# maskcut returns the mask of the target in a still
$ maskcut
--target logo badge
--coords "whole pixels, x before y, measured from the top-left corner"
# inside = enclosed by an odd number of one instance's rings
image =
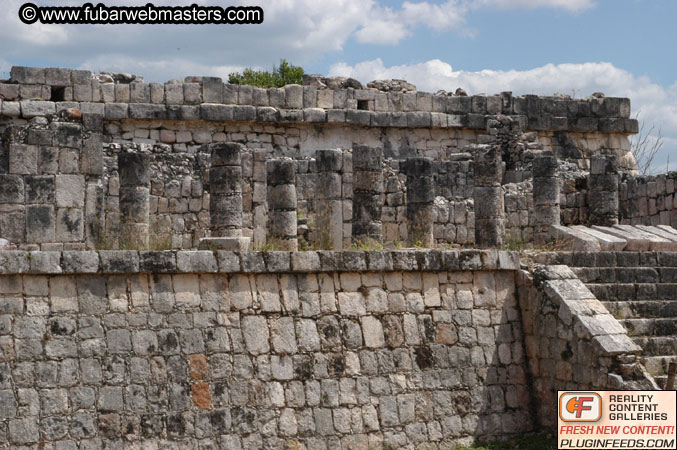
[[[565,392],[560,395],[559,402],[559,414],[562,421],[567,422],[596,422],[600,420],[602,413],[602,400],[599,394],[592,392]]]

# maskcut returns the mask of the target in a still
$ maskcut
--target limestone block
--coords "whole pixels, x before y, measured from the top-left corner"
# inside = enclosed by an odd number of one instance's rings
[[[104,118],[114,120],[117,119],[124,119],[128,118],[129,105],[126,103],[106,103],[105,108],[105,113]]]
[[[202,95],[204,103],[223,103],[223,79],[216,77],[202,77]]]
[[[84,221],[82,209],[71,207],[67,208],[58,208],[56,216],[56,230],[55,239],[59,242],[69,242],[82,241],[84,238]]]
[[[218,271],[218,266],[216,257],[214,253],[210,251],[180,251],[176,253],[177,269],[182,272],[191,273],[213,273]]]
[[[233,120],[233,106],[229,105],[207,104],[202,104],[200,108],[200,115],[201,119],[205,120],[214,121],[228,121]]]
[[[97,252],[91,251],[64,251],[62,256],[63,260],[63,264],[62,265],[64,273],[96,273],[99,268],[99,256]]]
[[[240,121],[252,121],[256,119],[256,113],[257,115],[256,107],[248,105],[239,105],[234,107],[233,112],[233,120]]]
[[[110,103],[115,102],[115,85],[112,83],[103,83],[99,86],[100,90],[101,100],[105,103]],[[163,102],[164,100],[164,92],[163,94]]]
[[[0,86],[0,97],[4,100],[14,100],[19,98],[19,85],[2,83]]]
[[[316,86],[303,86],[303,108],[317,108],[317,94],[318,90]]]
[[[189,104],[194,105],[202,103],[202,94],[201,85],[197,83],[183,83],[183,90],[184,104]]]
[[[20,85],[20,98],[24,100],[41,100],[43,99],[42,95],[43,91],[41,85]],[[45,98],[49,100],[49,97]]]
[[[366,304],[364,296],[357,292],[338,292],[338,298],[339,310],[342,316],[362,316],[366,315]]]
[[[165,99],[164,84],[160,83],[151,83],[147,86],[149,86],[149,94],[150,98],[149,102],[155,104],[160,104],[164,103]],[[148,100],[143,102],[148,103]]]
[[[223,83],[223,89],[222,93],[223,97],[223,103],[227,105],[234,105],[238,104],[238,93],[240,86],[236,85],[227,84]]]
[[[81,102],[92,102],[92,86],[90,81],[86,84],[73,85],[73,100]]]
[[[55,240],[55,214],[54,207],[50,205],[29,205],[26,209],[26,238],[27,242],[33,243],[50,242]]]
[[[273,350],[279,353],[285,353],[292,354],[297,352],[296,332],[294,324],[294,319],[290,317],[283,317],[278,319],[271,319],[270,323],[271,339]]]
[[[300,252],[291,254],[291,260],[292,270],[296,271],[305,272],[312,272],[320,270],[321,266],[319,256],[316,252]]]
[[[248,351],[253,354],[258,354],[270,352],[269,339],[269,331],[267,322],[265,318],[260,316],[246,316],[241,319],[241,328],[245,343]]]
[[[174,84],[168,83],[164,85],[165,97],[165,103],[168,105],[180,105],[184,103],[184,92],[182,84]]]
[[[46,80],[46,69],[30,67],[18,66],[12,66],[10,73],[10,80],[16,83],[21,84],[45,84]]]
[[[327,122],[327,112],[320,108],[316,108],[307,108],[303,110],[303,120],[306,122],[318,123]]]
[[[123,84],[119,83],[114,85],[115,97],[115,102],[120,103],[130,103],[130,88],[129,84]]]
[[[284,86],[285,94],[285,107],[291,109],[304,109],[303,95],[304,91],[303,86],[292,84]]]
[[[16,175],[0,174],[0,203],[24,203],[24,182],[23,177]],[[31,198],[35,198],[35,196],[31,196]]]
[[[100,251],[99,255],[102,273],[134,273],[139,271],[139,255],[137,251],[124,250],[122,251]]]
[[[73,207],[80,208],[84,207],[85,191],[85,184],[84,177],[80,175],[55,175],[55,184],[56,192],[55,196],[56,202],[56,206],[61,207]]]
[[[334,91],[329,89],[321,89],[317,91],[317,108],[329,109],[333,108],[334,104]]]
[[[20,102],[21,114],[24,118],[31,118],[39,116],[45,116],[56,113],[56,106],[54,102],[46,101],[27,100]],[[7,115],[6,111],[8,111],[9,105],[3,104],[3,113]]]
[[[346,121],[346,110],[329,110],[325,113],[327,113],[327,122],[332,123],[345,123]]]
[[[260,88],[256,87],[253,87],[252,92],[252,104],[255,106],[270,106],[267,89]]]

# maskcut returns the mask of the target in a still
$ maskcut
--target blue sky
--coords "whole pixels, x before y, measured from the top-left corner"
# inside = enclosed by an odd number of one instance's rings
[[[214,75],[226,78],[228,73],[248,66],[268,68],[282,57],[305,68],[307,72],[353,76],[364,82],[384,78],[404,78],[426,91],[465,89],[470,93],[495,93],[510,89],[516,94],[533,93],[545,95],[560,93],[584,97],[596,91],[632,98],[633,112],[640,112],[640,119],[663,130],[664,146],[654,170],[664,170],[668,154],[673,154],[671,166],[677,170],[677,60],[673,49],[677,39],[677,2],[673,0],[423,0],[394,1],[372,0],[260,0],[218,1],[196,0],[196,3],[227,6],[233,4],[261,5],[266,13],[263,25],[233,26],[178,26],[128,25],[108,26],[20,24],[16,14],[22,0],[4,0],[0,21],[0,76],[6,76],[11,65],[60,66],[78,67],[98,71],[124,71],[143,75],[147,80],[162,81],[192,75]],[[106,5],[143,5],[147,1],[107,0]],[[86,1],[39,1],[39,5],[78,5]],[[193,2],[177,0],[155,0],[156,5],[185,5]]]

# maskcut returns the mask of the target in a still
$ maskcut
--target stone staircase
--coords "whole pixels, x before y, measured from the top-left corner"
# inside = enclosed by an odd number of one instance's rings
[[[646,368],[654,377],[659,386],[664,387],[669,361],[677,359],[677,252],[627,252],[569,253],[570,265],[576,274],[605,306],[613,316],[617,318],[627,330],[630,337],[643,349],[642,358]]]

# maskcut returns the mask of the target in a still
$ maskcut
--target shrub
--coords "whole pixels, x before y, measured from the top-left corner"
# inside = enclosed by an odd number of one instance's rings
[[[279,67],[273,66],[272,71],[260,71],[247,68],[241,73],[238,72],[229,74],[229,84],[249,85],[263,88],[282,87],[288,84],[302,84],[302,79],[304,72],[303,68],[299,66],[295,66],[289,63],[285,59],[281,59]]]

